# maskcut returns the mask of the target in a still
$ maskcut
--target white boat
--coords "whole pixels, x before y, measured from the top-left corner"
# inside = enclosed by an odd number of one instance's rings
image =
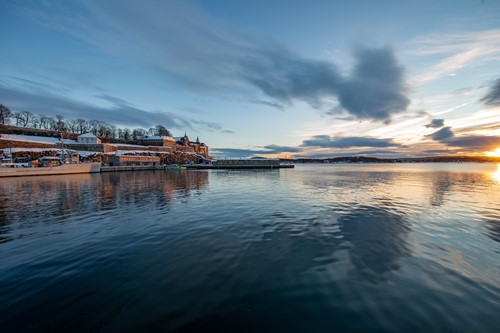
[[[100,163],[85,163],[63,164],[58,166],[36,167],[6,167],[0,168],[0,177],[7,177],[30,176],[60,175],[71,174],[92,173],[96,173],[100,172]]]

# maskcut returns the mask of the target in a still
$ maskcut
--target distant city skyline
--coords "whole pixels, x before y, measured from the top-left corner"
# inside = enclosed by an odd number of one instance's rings
[[[0,102],[15,112],[25,111],[74,119],[101,120],[120,127],[147,128],[163,123],[176,137],[186,133],[193,138],[198,137],[210,147],[210,153],[217,156],[326,157],[361,155],[376,157],[413,157],[457,154],[500,156],[500,2],[484,0],[412,1],[238,1],[222,0],[200,1],[107,1],[18,1],[0,2]]]

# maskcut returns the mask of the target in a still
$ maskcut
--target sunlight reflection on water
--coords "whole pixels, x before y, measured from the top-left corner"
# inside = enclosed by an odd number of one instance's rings
[[[498,182],[500,183],[500,164],[498,164],[496,172],[492,173],[492,177]]]

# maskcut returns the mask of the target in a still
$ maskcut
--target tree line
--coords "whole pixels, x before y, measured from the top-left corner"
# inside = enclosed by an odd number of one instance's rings
[[[147,135],[168,136],[172,136],[172,133],[163,125],[159,124],[154,127],[148,129],[138,128],[132,130],[127,128],[120,128],[105,122],[97,120],[73,119],[66,119],[61,115],[57,115],[53,117],[40,114],[35,114],[28,111],[12,112],[9,108],[0,103],[0,124],[8,125],[9,124],[20,127],[37,129],[52,130],[60,132],[70,132],[79,134],[90,133],[102,138],[117,139],[128,141],[134,141],[139,137]]]

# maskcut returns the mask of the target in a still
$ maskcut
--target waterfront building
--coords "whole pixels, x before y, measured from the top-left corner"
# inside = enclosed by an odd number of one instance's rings
[[[160,157],[154,156],[130,155],[109,155],[109,166],[136,166],[140,165],[147,166],[151,166],[160,165]]]
[[[77,137],[77,143],[82,144],[100,144],[101,142],[101,140],[93,134],[91,133],[84,133],[86,134],[82,134]]]
[[[174,148],[176,144],[176,140],[173,138],[169,136],[143,136],[137,138],[137,141],[140,145],[145,146],[157,146],[170,147]]]

